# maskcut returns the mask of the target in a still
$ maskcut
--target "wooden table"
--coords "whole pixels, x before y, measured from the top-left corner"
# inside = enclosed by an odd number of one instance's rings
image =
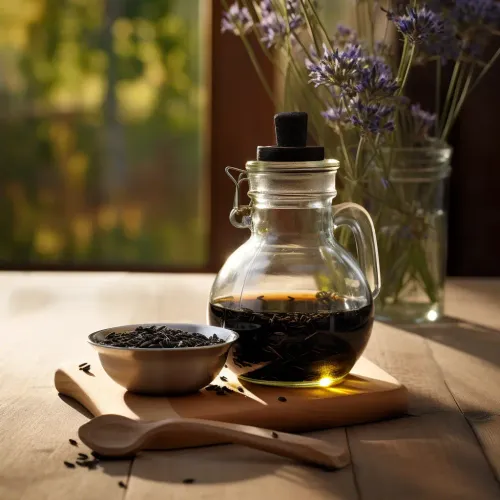
[[[349,446],[354,465],[333,473],[297,465],[280,458],[232,445],[168,452],[146,452],[133,461],[106,462],[99,470],[67,469],[62,461],[75,459],[77,451],[67,440],[76,437],[78,426],[88,419],[59,398],[53,386],[53,371],[61,361],[71,359],[86,361],[89,351],[85,342],[88,332],[118,324],[163,321],[204,322],[207,294],[213,277],[208,275],[157,275],[115,273],[0,273],[0,500],[176,499],[327,499],[399,500],[420,499],[460,499],[473,500],[500,499],[500,280],[450,280],[447,287],[447,319],[441,323],[422,327],[396,328],[377,323],[365,355],[407,385],[410,392],[410,415],[396,420],[319,432],[313,435]],[[196,484],[182,484],[183,478],[196,478]],[[128,485],[126,491],[117,485],[120,480]]]

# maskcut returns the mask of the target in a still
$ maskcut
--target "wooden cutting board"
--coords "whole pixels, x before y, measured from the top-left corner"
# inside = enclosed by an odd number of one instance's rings
[[[78,362],[65,365],[55,372],[55,385],[59,393],[75,399],[85,407],[95,416],[106,414],[117,414],[140,420],[158,420],[168,418],[189,417],[243,424],[290,432],[302,432],[374,421],[406,414],[407,408],[407,390],[393,377],[365,358],[361,358],[342,384],[331,388],[306,388],[294,389],[271,387],[239,382],[235,375],[226,368],[220,373],[229,380],[223,383],[218,376],[214,383],[232,388],[236,392],[220,397],[215,392],[203,390],[195,394],[179,397],[159,397],[143,396],[128,392],[110,379],[102,369],[97,358],[88,361],[92,367],[89,374],[78,369]],[[179,437],[178,442],[157,440],[150,444],[152,448],[163,449],[216,444],[215,439],[208,442],[203,438],[194,435]],[[286,397],[286,402],[279,401],[278,397]],[[243,387],[244,393],[238,392],[237,387]]]

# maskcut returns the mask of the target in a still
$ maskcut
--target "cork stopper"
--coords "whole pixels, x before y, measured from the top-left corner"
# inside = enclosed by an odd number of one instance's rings
[[[269,162],[300,162],[319,161],[324,160],[325,156],[323,147],[317,146],[306,146],[307,140],[307,135],[308,115],[304,112],[285,112],[276,114],[274,117],[276,141],[276,146],[259,146],[257,149],[257,160]]]

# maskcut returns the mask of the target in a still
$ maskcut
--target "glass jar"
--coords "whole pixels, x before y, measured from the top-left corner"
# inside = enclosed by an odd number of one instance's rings
[[[427,147],[401,148],[390,149],[385,152],[389,183],[380,169],[373,168],[369,179],[367,206],[375,221],[379,248],[381,271],[384,287],[376,302],[377,320],[400,323],[417,323],[435,321],[443,315],[444,301],[444,283],[446,272],[447,250],[447,228],[446,195],[452,150],[447,144],[436,142]]]
[[[283,386],[328,386],[340,382],[349,372],[363,351],[371,334],[374,314],[373,301],[380,289],[380,279],[377,247],[372,220],[364,208],[351,202],[332,207],[332,201],[336,195],[335,183],[338,163],[335,159],[306,162],[250,161],[236,183],[238,188],[243,180],[248,180],[251,206],[239,207],[236,200],[230,219],[234,225],[251,229],[251,237],[230,256],[218,274],[212,288],[209,301],[209,323],[236,331],[240,335],[228,359],[229,366],[241,379],[255,383]],[[334,238],[335,227],[344,225],[350,227],[356,239],[359,264]]]

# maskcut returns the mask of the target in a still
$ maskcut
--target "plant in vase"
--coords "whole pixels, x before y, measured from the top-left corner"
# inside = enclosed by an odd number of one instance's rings
[[[310,115],[312,140],[325,145],[329,156],[339,155],[342,163],[339,194],[342,201],[353,201],[365,205],[373,217],[377,230],[383,286],[378,300],[377,317],[394,321],[434,321],[442,315],[446,254],[447,227],[445,201],[446,181],[450,172],[451,149],[447,143],[448,136],[467,98],[477,87],[500,55],[500,49],[489,59],[483,58],[500,22],[500,4],[492,0],[433,0],[429,2],[380,2],[373,0],[346,0],[356,12],[356,28],[340,26],[331,34],[326,28],[317,2],[310,0],[243,0],[226,6],[221,29],[240,36],[263,84],[278,109],[307,110]],[[436,75],[436,93],[434,110],[426,110],[407,97],[407,84],[416,65],[427,65]],[[249,38],[253,33],[256,37],[264,54],[274,62],[282,87],[274,92],[264,77]],[[445,99],[441,99],[446,65],[452,68]],[[341,243],[348,244],[348,233],[340,233]]]

